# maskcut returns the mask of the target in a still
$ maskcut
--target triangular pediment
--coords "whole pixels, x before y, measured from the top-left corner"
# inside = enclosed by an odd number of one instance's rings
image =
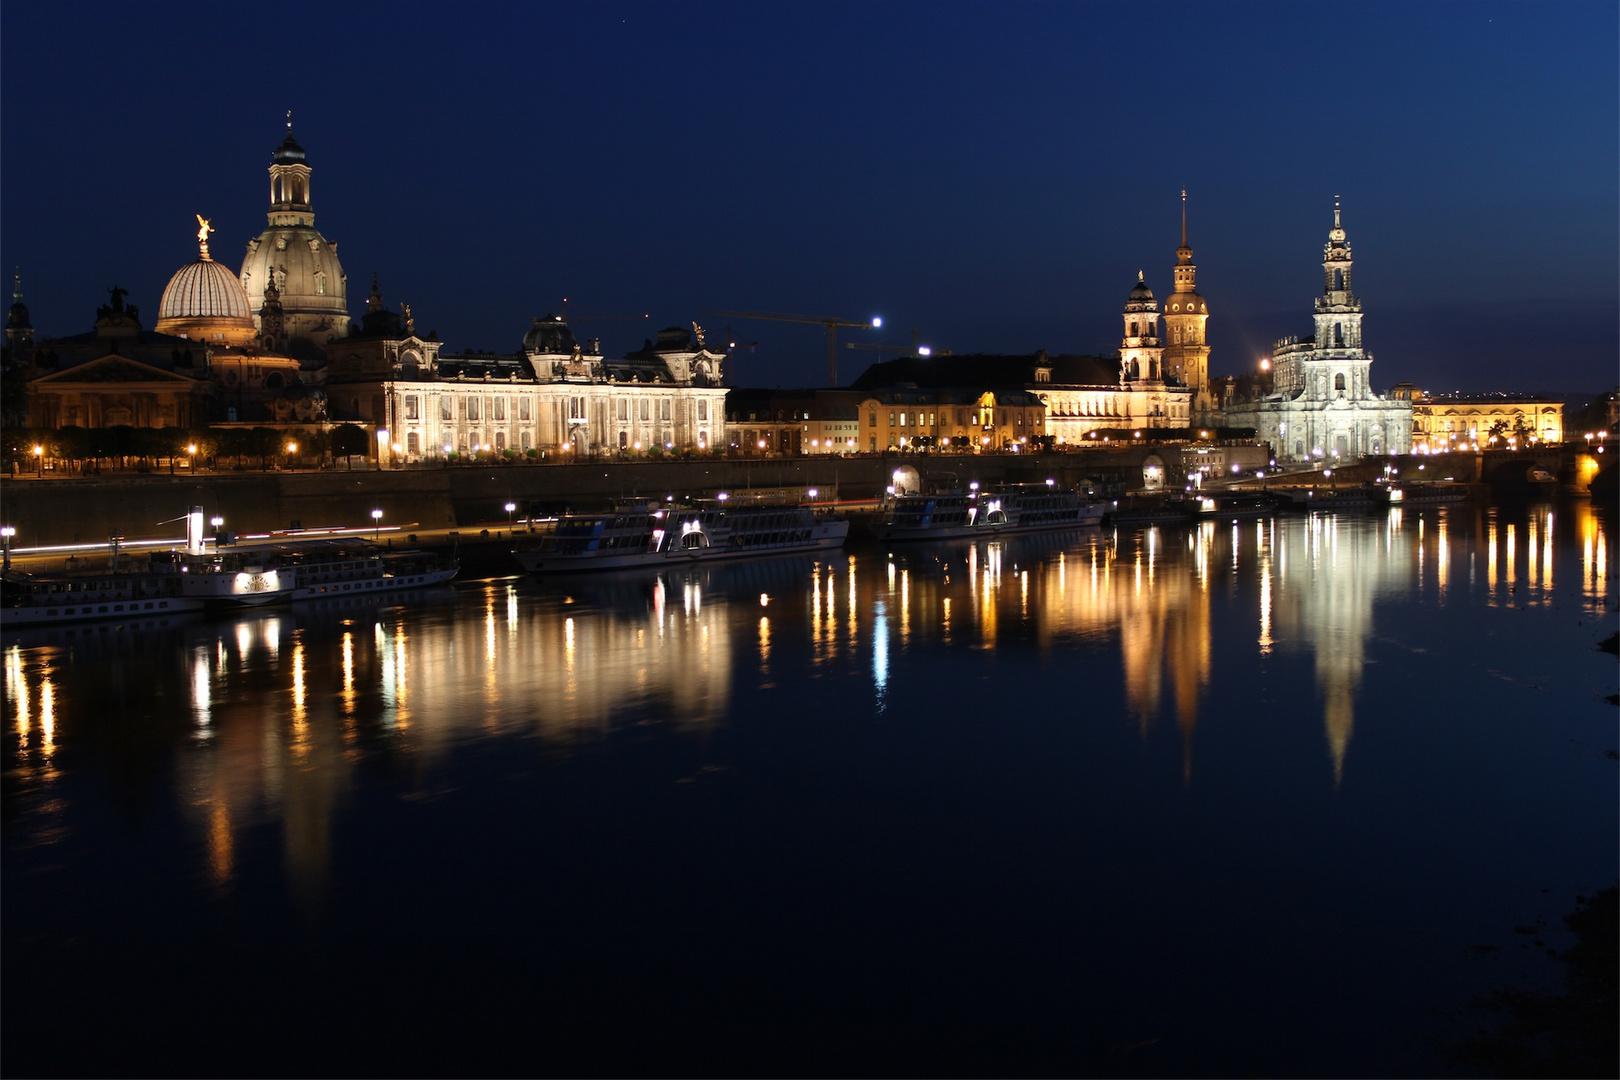
[[[53,383],[161,383],[192,384],[199,380],[161,369],[117,354],[110,354],[36,379],[34,384]]]

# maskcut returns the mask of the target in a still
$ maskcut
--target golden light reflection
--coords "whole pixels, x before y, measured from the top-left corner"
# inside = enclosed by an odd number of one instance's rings
[[[1213,677],[1215,631],[1208,577],[1237,557],[1238,581],[1258,594],[1258,634],[1245,605],[1222,657],[1254,648],[1275,672],[1290,653],[1314,668],[1316,692],[1268,702],[1257,685],[1253,706],[1319,731],[1318,783],[1355,783],[1356,719],[1374,707],[1358,700],[1373,641],[1415,634],[1373,625],[1379,599],[1410,590],[1430,572],[1441,596],[1461,584],[1452,558],[1489,554],[1487,569],[1522,537],[1530,569],[1519,569],[1517,602],[1548,603],[1555,568],[1573,592],[1575,570],[1554,560],[1575,559],[1588,604],[1601,605],[1615,573],[1603,518],[1578,505],[1560,522],[1538,510],[1515,529],[1475,510],[1407,511],[1409,522],[1315,515],[1226,528],[1124,530],[1032,544],[1014,538],[962,546],[940,554],[903,552],[864,566],[865,552],[829,563],[697,568],[581,586],[565,601],[556,585],[492,586],[485,609],[463,607],[446,621],[404,613],[352,629],[287,614],[288,648],[274,663],[262,615],[187,636],[165,692],[190,701],[200,739],[183,747],[198,872],[223,883],[247,868],[253,845],[234,851],[234,828],[254,828],[267,816],[286,820],[288,863],[310,882],[330,857],[329,823],[354,764],[364,758],[377,728],[412,732],[389,749],[418,762],[449,751],[473,727],[566,745],[599,738],[626,724],[665,724],[701,732],[728,714],[732,663],[757,667],[760,682],[802,675],[808,655],[841,658],[817,675],[871,680],[878,708],[887,707],[889,682],[908,697],[930,646],[950,645],[950,661],[996,647],[1003,618],[1011,632],[1000,648],[1039,648],[1063,678],[1066,645],[1107,649],[1133,727],[1175,756],[1162,765],[1187,783],[1238,767],[1229,753],[1211,755],[1206,746],[1245,722],[1242,709],[1202,709]],[[7,702],[16,735],[46,749],[76,746],[77,680],[62,668],[43,676],[26,651],[5,651]],[[346,718],[341,739],[323,711],[340,708]],[[1111,722],[1077,706],[1075,723]],[[665,609],[664,596],[681,596],[678,610]],[[503,613],[508,633],[491,633]],[[511,633],[521,603],[521,633]]]
[[[1437,524],[1437,540],[1436,563],[1438,594],[1441,602],[1445,601],[1447,592],[1450,557],[1448,543],[1448,520],[1443,515]]]
[[[908,570],[900,572],[900,595],[899,604],[900,626],[900,638],[902,647],[909,643],[910,635],[910,574]]]
[[[26,746],[31,728],[29,687],[24,673],[21,652],[14,644],[7,652],[6,663],[6,694],[11,703],[11,709],[16,718],[16,727],[23,745]]]
[[[216,885],[228,882],[234,870],[234,844],[228,808],[221,800],[210,807],[208,834],[208,859],[212,879]]]
[[[1505,528],[1505,583],[1511,592],[1516,580],[1516,530],[1514,524],[1508,523]]]
[[[305,648],[302,640],[297,640],[294,645],[292,656],[292,748],[295,755],[301,757],[307,754],[309,748],[305,677]]]
[[[410,721],[409,698],[408,655],[406,631],[403,622],[396,625],[393,637],[394,653],[393,663],[394,679],[394,697],[395,723],[398,729],[402,730],[408,727]]]
[[[354,638],[352,632],[345,630],[342,636],[341,647],[342,669],[342,684],[341,697],[344,715],[352,718],[355,708],[357,695],[356,695],[354,671]]]
[[[1487,578],[1487,590],[1492,598],[1490,602],[1494,607],[1494,595],[1497,589],[1498,543],[1498,535],[1497,524],[1493,519],[1489,524],[1487,530],[1487,551],[1486,556]]]
[[[1262,557],[1260,581],[1261,590],[1260,601],[1260,630],[1258,644],[1261,655],[1267,655],[1272,651],[1273,641],[1271,631],[1272,584],[1272,569],[1270,556],[1266,555]]]
[[[55,690],[54,683],[48,676],[41,680],[40,693],[39,716],[41,737],[40,750],[47,759],[55,752],[55,732],[56,728],[55,703]]]
[[[193,653],[192,670],[192,707],[194,720],[200,736],[207,737],[211,719],[211,681],[208,650],[204,647],[200,647]]]
[[[846,560],[847,586],[848,592],[846,604],[847,621],[846,626],[846,636],[852,651],[857,647],[859,614],[859,603],[856,585],[856,561],[852,558]]]
[[[1554,514],[1549,510],[1545,518],[1542,542],[1543,554],[1542,587],[1545,592],[1550,594],[1554,588],[1553,577],[1553,536]]]

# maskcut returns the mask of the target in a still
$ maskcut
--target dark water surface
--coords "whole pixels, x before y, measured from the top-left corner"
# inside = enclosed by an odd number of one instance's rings
[[[1442,1073],[1472,994],[1553,977],[1557,917],[1617,873],[1615,663],[1593,646],[1615,628],[1615,526],[1581,504],[1306,518],[901,549],[570,581],[464,583],[393,607],[301,607],[237,619],[5,638],[3,1030],[7,1074],[811,1074],[1400,1075]]]

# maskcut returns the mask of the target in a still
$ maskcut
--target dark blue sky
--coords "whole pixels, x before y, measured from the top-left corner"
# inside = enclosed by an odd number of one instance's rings
[[[108,285],[122,283],[152,323],[168,275],[195,256],[195,212],[214,219],[213,254],[238,269],[246,241],[265,227],[268,161],[289,107],[312,164],[317,228],[339,244],[357,314],[373,272],[452,348],[516,349],[529,320],[569,298],[574,314],[651,314],[645,329],[615,322],[576,327],[619,353],[655,328],[700,319],[708,307],[882,317],[896,333],[960,351],[1112,351],[1120,334],[1119,310],[1140,268],[1161,299],[1170,287],[1182,187],[1190,191],[1190,237],[1211,314],[1212,373],[1246,372],[1277,335],[1308,332],[1334,194],[1342,194],[1377,386],[1410,379],[1433,389],[1600,390],[1616,383],[1620,338],[1620,20],[1615,3],[1243,5],[1049,4],[69,4],[11,0],[0,11],[0,258],[23,269],[26,299],[42,335],[86,331]],[[732,322],[739,337],[763,343],[733,374],[741,385],[820,385],[825,367],[821,331],[782,324]],[[841,372],[852,378],[874,355],[841,351]]]

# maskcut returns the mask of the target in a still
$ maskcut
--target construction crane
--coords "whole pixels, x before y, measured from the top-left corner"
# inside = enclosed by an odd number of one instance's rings
[[[837,370],[836,333],[838,328],[881,328],[883,319],[877,317],[865,322],[848,320],[830,316],[822,317],[772,312],[741,312],[708,309],[704,311],[703,315],[739,319],[774,321],[821,325],[826,328],[829,387],[838,387]]]

